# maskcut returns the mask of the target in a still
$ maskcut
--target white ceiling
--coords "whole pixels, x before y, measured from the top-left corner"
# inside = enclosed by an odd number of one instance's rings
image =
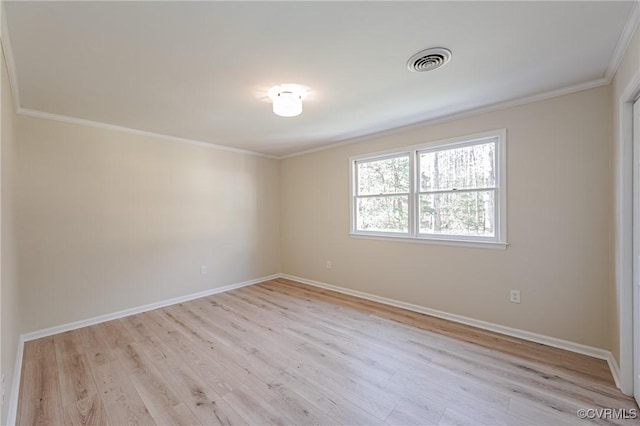
[[[360,136],[492,104],[604,78],[613,53],[633,7],[633,2],[272,2],[145,2],[6,2],[6,13],[22,108],[233,147],[276,156],[298,152]],[[313,89],[299,118],[275,117],[266,98],[267,88],[280,83],[299,83]],[[429,47],[448,47],[453,53],[452,61],[443,68],[426,73],[410,73],[405,63],[412,54]]]

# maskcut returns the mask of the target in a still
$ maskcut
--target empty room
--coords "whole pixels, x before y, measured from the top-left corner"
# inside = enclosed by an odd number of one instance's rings
[[[0,79],[0,425],[640,425],[640,106],[640,1],[259,1],[0,1],[1,50]]]

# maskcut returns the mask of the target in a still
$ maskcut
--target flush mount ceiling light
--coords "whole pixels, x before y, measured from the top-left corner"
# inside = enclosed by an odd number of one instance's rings
[[[307,88],[304,87],[297,84],[282,84],[273,87],[268,91],[268,95],[273,103],[273,111],[276,115],[284,117],[294,117],[300,115],[302,111],[302,102],[307,93]]]
[[[424,72],[433,70],[441,67],[448,63],[452,54],[450,50],[438,47],[424,50],[415,54],[408,60],[407,65],[408,69],[413,72]]]

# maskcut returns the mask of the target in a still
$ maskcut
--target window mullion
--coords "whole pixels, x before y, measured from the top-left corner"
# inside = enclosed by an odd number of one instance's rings
[[[350,164],[353,168],[353,174],[352,193],[351,204],[352,202],[351,210],[352,214],[351,227],[353,233],[357,230],[357,198],[359,194],[359,176],[357,163],[353,162]]]
[[[502,233],[500,220],[504,220],[501,217],[500,207],[501,205],[500,201],[498,197],[500,197],[500,191],[499,187],[493,188],[494,194],[494,239],[497,241],[501,241],[503,236],[500,234]]]
[[[408,209],[408,225],[409,235],[414,236],[416,235],[415,228],[415,193],[416,189],[415,184],[415,151],[412,151],[408,154],[410,155],[409,162],[409,186]]]

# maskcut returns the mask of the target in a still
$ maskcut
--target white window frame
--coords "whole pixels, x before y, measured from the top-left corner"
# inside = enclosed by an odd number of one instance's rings
[[[350,236],[357,238],[396,240],[411,242],[505,249],[507,245],[507,226],[506,129],[499,129],[490,131],[443,140],[434,141],[386,151],[350,157]],[[445,150],[479,144],[496,139],[495,154],[495,179],[496,183],[495,192],[495,231],[493,237],[477,236],[420,234],[418,225],[419,207],[419,157],[421,153]],[[409,216],[408,233],[357,230],[357,215],[356,211],[357,201],[357,163],[387,159],[409,155],[410,190],[409,197]],[[458,190],[462,192],[467,190]]]
[[[392,154],[378,155],[372,157],[368,157],[353,161],[353,186],[352,191],[354,195],[352,197],[352,202],[354,206],[352,209],[352,215],[353,219],[352,228],[358,235],[389,236],[402,236],[406,237],[410,236],[411,231],[412,215],[414,199],[414,183],[412,178],[414,165],[413,158],[410,151],[394,151]],[[408,232],[378,231],[356,231],[357,227],[357,219],[354,208],[357,204],[357,198],[380,197],[389,197],[392,196],[407,196],[409,217]],[[391,159],[402,157],[408,157],[409,165],[409,193],[386,193],[382,194],[358,195],[356,185],[358,181],[358,173],[355,165],[356,161],[362,163],[372,162]]]

